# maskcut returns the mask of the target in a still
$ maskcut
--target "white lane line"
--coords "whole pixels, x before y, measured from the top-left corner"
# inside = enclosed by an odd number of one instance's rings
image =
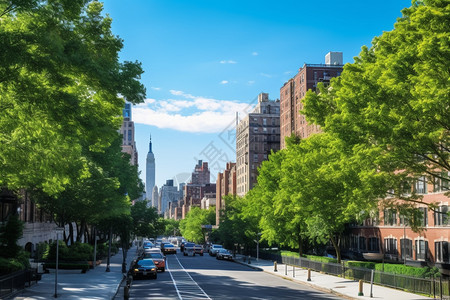
[[[166,270],[169,271],[169,274],[171,278],[175,288],[178,295],[178,298],[181,300],[182,300],[182,298],[177,286],[177,285],[173,277],[169,267],[168,260],[166,260]]]
[[[169,273],[173,282],[179,298],[181,300],[184,298],[187,299],[199,299],[200,296],[203,299],[207,299],[212,300],[205,292],[183,267],[176,255],[175,257],[179,266],[184,273],[177,274],[177,279],[173,276],[170,270]],[[198,293],[200,289],[201,293]],[[177,283],[178,280],[178,285]]]

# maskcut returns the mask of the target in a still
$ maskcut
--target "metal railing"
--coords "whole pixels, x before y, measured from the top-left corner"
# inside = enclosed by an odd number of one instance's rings
[[[27,269],[19,271],[0,277],[0,298],[2,299],[18,291],[30,286],[35,282],[36,284],[39,279],[39,276],[36,269]]]
[[[288,265],[311,270],[345,278],[356,280],[361,280],[370,283],[372,270],[374,272],[373,283],[380,285],[403,290],[414,293],[424,294],[433,297],[439,297],[442,299],[450,299],[450,279],[443,280],[441,277],[433,278],[421,278],[389,273],[365,268],[353,267],[345,266],[344,264],[321,262],[311,260],[304,258],[285,256],[264,252],[260,252],[258,256],[262,259],[269,260]]]

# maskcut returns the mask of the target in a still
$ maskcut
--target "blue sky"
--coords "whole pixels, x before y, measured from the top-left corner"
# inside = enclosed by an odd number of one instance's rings
[[[156,183],[159,187],[168,179],[174,178],[179,182],[186,180],[198,159],[210,162],[211,180],[215,181],[217,173],[225,167],[226,161],[235,161],[234,128],[236,111],[241,118],[255,102],[257,95],[262,92],[269,93],[269,99],[278,99],[280,87],[297,72],[304,63],[324,63],[325,54],[330,51],[343,51],[344,63],[353,62],[363,45],[370,46],[373,37],[391,30],[402,9],[411,5],[410,0],[399,0],[363,1],[359,0],[337,1],[326,0],[318,1],[276,1],[152,0],[104,0],[104,12],[113,18],[112,31],[124,40],[124,47],[120,55],[121,60],[140,61],[145,71],[141,80],[148,90],[146,103],[133,107],[133,118],[136,128],[136,139],[141,177],[145,183],[145,161],[148,150],[149,135],[151,134],[156,162]]]

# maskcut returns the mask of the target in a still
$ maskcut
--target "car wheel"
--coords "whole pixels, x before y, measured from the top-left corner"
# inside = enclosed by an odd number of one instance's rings
[[[184,256],[188,256],[187,255],[184,251],[183,254]]]
[[[155,279],[156,281],[157,277],[157,275],[156,273],[153,277],[153,279]]]
[[[219,258],[220,257],[216,256],[216,259],[219,260]]]
[[[162,267],[161,272],[165,272],[165,268],[163,268]]]
[[[200,256],[203,256],[203,253],[201,253]]]

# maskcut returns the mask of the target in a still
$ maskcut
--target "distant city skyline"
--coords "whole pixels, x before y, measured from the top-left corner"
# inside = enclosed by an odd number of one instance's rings
[[[120,55],[121,60],[140,61],[145,72],[141,80],[148,90],[145,103],[132,107],[135,127],[135,137],[142,180],[146,183],[146,159],[149,135],[152,134],[153,152],[157,160],[155,184],[160,187],[169,179],[175,179],[175,185],[188,179],[196,162],[200,159],[209,163],[211,181],[215,182],[217,173],[225,168],[227,161],[236,161],[234,131],[236,112],[242,117],[256,105],[259,92],[269,93],[271,99],[279,99],[280,89],[284,83],[295,75],[304,63],[324,63],[324,56],[330,51],[344,52],[343,63],[353,62],[353,57],[358,56],[363,45],[370,46],[373,38],[393,29],[396,19],[401,16],[401,9],[411,6],[410,0],[379,1],[375,4],[353,0],[341,2],[326,0],[318,2],[289,0],[281,2],[267,1],[234,1],[220,2],[200,0],[187,1],[109,0],[104,3],[104,13],[112,16],[112,32],[124,40],[124,47]]]

